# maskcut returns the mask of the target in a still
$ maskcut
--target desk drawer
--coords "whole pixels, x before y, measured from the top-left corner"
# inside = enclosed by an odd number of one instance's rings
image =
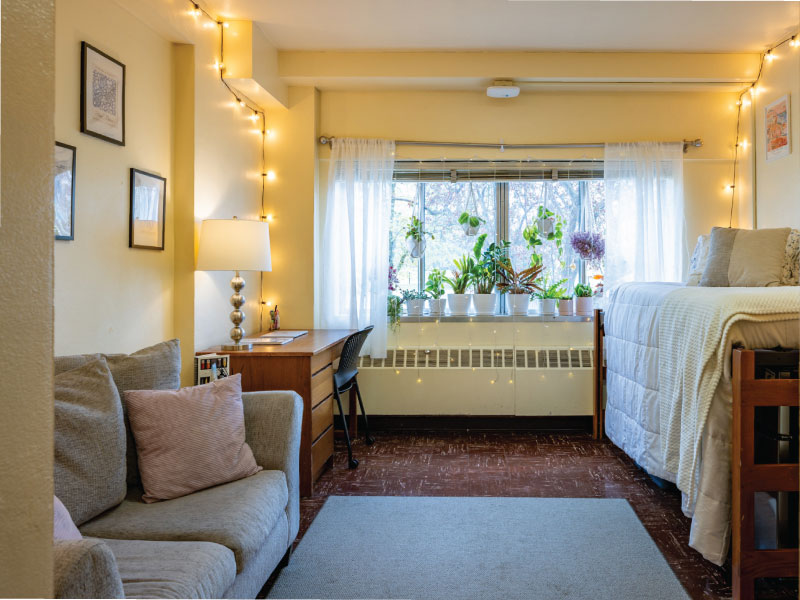
[[[325,430],[333,424],[333,397],[329,396],[326,400],[324,400],[316,407],[312,409],[311,418],[311,428],[312,432],[311,437],[312,441],[317,439]]]
[[[317,441],[312,444],[311,453],[311,458],[313,479],[316,480],[319,475],[324,468],[328,460],[332,456],[334,449],[334,429],[331,425]]]
[[[331,366],[328,366],[311,378],[311,407],[314,407],[333,393],[333,371]]]

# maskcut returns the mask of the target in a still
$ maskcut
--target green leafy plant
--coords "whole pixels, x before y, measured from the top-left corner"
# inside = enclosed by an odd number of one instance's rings
[[[473,257],[469,255],[464,255],[459,259],[455,259],[454,262],[456,269],[452,272],[452,276],[443,278],[445,282],[449,284],[452,289],[454,294],[464,294],[469,286],[473,283],[474,274],[476,267],[476,263]]]
[[[442,297],[445,292],[444,288],[445,274],[440,270],[435,268],[429,273],[425,289],[430,295],[431,299],[438,299]]]
[[[562,279],[552,283],[550,282],[548,277],[546,275],[536,280],[536,282],[539,288],[539,291],[534,293],[532,297],[539,299],[560,299],[567,291],[562,287],[567,281],[567,279]]]
[[[491,294],[497,282],[499,268],[499,264],[506,258],[510,242],[503,241],[499,244],[492,243],[484,250],[484,245],[488,234],[481,234],[477,239],[473,249],[473,254],[476,264],[472,274],[473,283],[477,294]]]
[[[593,295],[592,289],[589,285],[581,284],[577,284],[575,287],[575,296],[580,297],[592,297]]]
[[[402,313],[403,298],[393,295],[389,295],[387,301],[387,316],[389,321],[389,325],[392,330],[396,331],[398,326],[400,317]]]
[[[406,226],[405,231],[405,238],[407,239],[412,238],[417,241],[422,241],[425,236],[429,236],[431,239],[435,239],[433,234],[424,231],[421,221],[416,216],[412,215],[409,220],[409,222]]]
[[[542,255],[538,252],[539,246],[542,246],[544,241],[555,241],[561,266],[563,269],[564,263],[562,259],[563,253],[563,229],[565,225],[564,219],[559,215],[542,206],[538,206],[537,221],[527,227],[523,231],[523,237],[527,243],[528,247],[531,251],[531,266],[541,265],[543,261]],[[539,231],[538,219],[554,218],[554,231],[548,234],[544,234]]]
[[[497,287],[500,292],[518,295],[524,294],[529,295],[540,290],[536,282],[542,271],[543,267],[538,265],[519,271],[515,271],[509,259],[498,264],[499,269]]]
[[[560,300],[572,300],[574,295],[570,293],[565,290],[564,291],[558,298]]]
[[[428,300],[428,295],[425,291],[409,290],[402,290],[401,293],[403,302],[406,302],[410,300]]]
[[[458,223],[463,226],[465,225],[471,228],[479,227],[483,223],[486,221],[477,215],[473,215],[466,211],[461,213],[458,219]]]

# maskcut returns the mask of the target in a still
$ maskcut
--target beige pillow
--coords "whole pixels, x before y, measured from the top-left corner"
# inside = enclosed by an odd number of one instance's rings
[[[244,478],[261,470],[245,440],[244,416],[241,395],[241,375],[237,374],[208,384],[176,390],[126,391],[124,395],[137,450],[139,470],[144,491],[143,500],[149,502],[179,497],[216,485]]]
[[[782,281],[787,239],[790,229],[786,228],[749,230],[715,227],[712,231],[708,259],[700,281],[700,286],[717,287],[761,287],[778,285]]]
[[[710,234],[699,236],[693,253],[690,260],[689,273],[686,286],[698,286],[700,281],[708,259],[710,244]]]
[[[796,229],[792,229],[787,239],[784,264],[781,284],[786,285],[795,286],[800,285],[800,231]]]

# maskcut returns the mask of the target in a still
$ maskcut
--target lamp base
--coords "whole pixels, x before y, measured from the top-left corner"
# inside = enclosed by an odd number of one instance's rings
[[[222,345],[221,348],[222,351],[245,351],[252,350],[252,343],[241,343],[243,344],[227,345]]]

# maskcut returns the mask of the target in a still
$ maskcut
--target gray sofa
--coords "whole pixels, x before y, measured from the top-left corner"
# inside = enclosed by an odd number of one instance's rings
[[[120,446],[126,446],[125,459],[115,467],[128,475],[122,479],[124,500],[86,521],[75,520],[84,537],[82,541],[55,541],[55,596],[61,598],[169,597],[182,598],[254,598],[273,571],[288,555],[299,528],[299,450],[303,404],[295,392],[256,392],[243,394],[246,440],[263,471],[249,477],[171,500],[147,504],[142,501],[134,446],[122,405],[114,417],[104,416],[104,421],[120,418]],[[105,356],[118,391],[134,389],[166,389],[179,381],[179,349],[176,339],[129,356],[119,355]],[[59,417],[59,376],[97,359],[98,354],[56,358],[56,493],[73,514],[87,514],[82,496],[65,470],[75,470],[74,458],[62,456],[76,449],[67,432],[59,438],[59,421],[66,430],[72,426],[67,418]],[[81,430],[95,446],[108,444],[97,428]],[[75,406],[76,393],[60,392]],[[88,460],[82,471],[92,471],[96,466]],[[86,497],[97,493],[91,485],[87,485]],[[89,482],[98,485],[97,476]]]

